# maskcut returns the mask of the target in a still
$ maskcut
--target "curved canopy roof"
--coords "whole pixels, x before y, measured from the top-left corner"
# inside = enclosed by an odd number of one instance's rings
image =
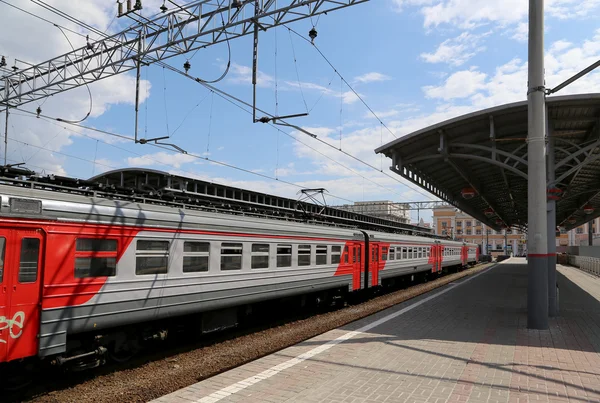
[[[527,136],[528,126],[527,101],[482,110],[442,122],[404,136],[376,149],[375,153],[382,153],[393,160],[390,169],[410,181],[496,229],[504,225],[524,228],[527,224]],[[554,142],[555,182],[548,184],[550,188],[556,187],[562,190],[562,196],[557,202],[557,225],[564,226],[567,230],[580,225],[600,215],[600,93],[547,98],[548,135]],[[468,198],[463,197],[463,193],[468,193],[474,189],[475,196]],[[593,208],[591,215],[588,208],[584,209],[587,205]]]

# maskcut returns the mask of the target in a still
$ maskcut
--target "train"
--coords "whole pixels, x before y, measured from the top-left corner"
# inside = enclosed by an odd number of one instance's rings
[[[104,363],[107,355],[116,359],[127,357],[146,341],[165,339],[172,324],[192,321],[203,333],[235,326],[254,304],[294,297],[333,297],[350,295],[378,288],[402,276],[437,275],[446,267],[468,265],[479,261],[478,245],[437,238],[375,231],[345,226],[309,224],[300,220],[285,220],[247,214],[234,214],[191,206],[184,203],[150,202],[145,198],[111,196],[81,185],[50,185],[36,177],[0,176],[0,366],[23,360],[44,360],[56,365],[70,364],[76,368],[91,368]]]

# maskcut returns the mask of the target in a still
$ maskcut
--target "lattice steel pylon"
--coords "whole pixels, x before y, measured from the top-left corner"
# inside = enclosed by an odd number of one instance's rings
[[[253,33],[256,23],[264,30],[362,3],[369,0],[232,0],[216,1],[203,0],[192,2],[150,19],[140,18],[140,22],[119,33],[92,43],[58,57],[19,70],[3,78],[0,87],[0,105],[19,106],[87,84],[135,69],[139,61],[145,64],[152,63]],[[256,1],[259,5],[255,14]]]

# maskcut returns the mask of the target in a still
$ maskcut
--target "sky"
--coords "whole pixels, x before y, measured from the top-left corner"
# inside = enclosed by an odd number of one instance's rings
[[[316,135],[316,139],[294,128],[254,123],[247,107],[221,97],[190,79],[157,65],[144,66],[141,74],[138,136],[142,138],[171,137],[166,141],[186,150],[188,154],[144,144],[14,110],[9,115],[7,163],[21,163],[38,172],[87,178],[110,170],[131,167],[149,168],[297,199],[300,188],[326,188],[328,205],[336,205],[368,200],[416,201],[436,198],[389,171],[390,160],[374,153],[374,149],[408,133],[473,111],[526,99],[527,75],[527,0],[488,2],[472,0],[373,0],[289,25],[259,33],[257,107],[275,116],[309,113],[288,121]],[[8,66],[40,63],[85,45],[88,33],[94,42],[95,35],[29,0],[1,0],[0,5],[0,55],[5,56]],[[600,59],[600,0],[545,0],[545,55],[546,87],[552,87]],[[39,105],[44,116],[78,121],[90,113],[82,125],[127,137],[134,137],[136,78],[132,71],[89,84],[89,89],[82,87],[21,107],[33,113]],[[180,69],[187,60],[191,65],[189,76],[212,81],[223,74],[229,61],[229,72],[214,86],[246,102],[252,102],[252,36],[221,43],[191,54],[174,57],[166,62]],[[110,35],[128,28],[134,22],[126,17],[117,18],[114,0],[44,1]],[[561,91],[560,95],[600,91],[600,71],[596,71]],[[162,0],[143,0],[143,17],[157,15]],[[81,34],[77,35],[15,9],[6,2]],[[313,25],[319,34],[312,45],[306,38]],[[0,156],[4,156],[4,144],[0,142]],[[427,221],[431,214],[420,212]],[[5,127],[2,113],[0,127]]]

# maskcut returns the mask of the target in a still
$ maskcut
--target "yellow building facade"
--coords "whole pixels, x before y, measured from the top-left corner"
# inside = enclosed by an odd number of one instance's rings
[[[452,206],[437,206],[433,211],[433,223],[436,234],[453,238],[480,245],[483,254],[512,254],[519,256],[526,254],[526,234],[515,229],[496,231]],[[577,246],[588,243],[588,223],[570,231],[557,234],[556,243],[557,247]],[[600,225],[598,217],[593,225],[594,238],[600,239]]]

